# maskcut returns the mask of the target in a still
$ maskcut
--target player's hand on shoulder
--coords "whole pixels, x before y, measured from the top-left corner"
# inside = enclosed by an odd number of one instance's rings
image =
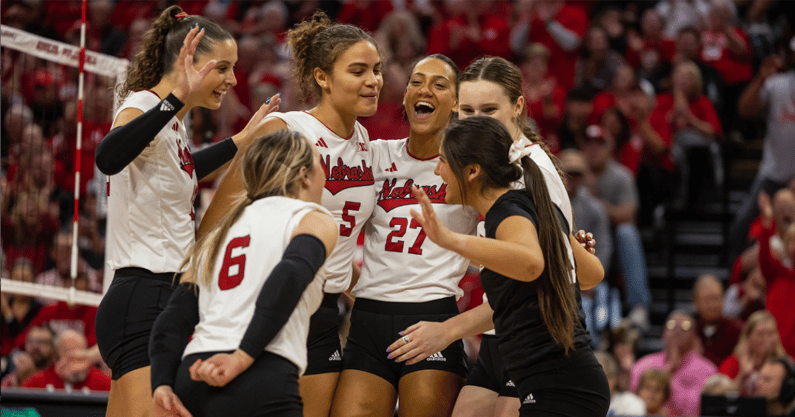
[[[198,359],[189,369],[191,379],[195,381],[203,381],[209,385],[216,387],[223,387],[251,366],[255,359],[239,349],[230,354],[222,353],[216,354],[204,361]]]
[[[582,245],[590,254],[595,254],[595,247],[596,241],[593,236],[593,234],[589,232],[587,233],[583,230],[579,230],[574,236],[578,243]]]
[[[153,399],[156,415],[159,417],[170,417],[174,416],[179,417],[192,417],[192,415],[184,406],[171,387],[167,385],[161,385],[154,390]]]
[[[254,140],[270,133],[281,130],[286,129],[286,123],[282,120],[278,118],[267,118],[268,115],[279,110],[279,106],[281,102],[280,94],[278,92],[263,103],[250,119],[246,126],[237,134],[231,137],[238,148],[246,147]]]

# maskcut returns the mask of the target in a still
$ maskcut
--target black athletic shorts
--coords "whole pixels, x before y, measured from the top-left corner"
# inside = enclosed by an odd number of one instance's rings
[[[179,276],[174,273],[154,273],[142,268],[130,267],[117,270],[111,284],[98,307],[95,325],[96,340],[101,356],[112,372],[112,379],[117,380],[128,372],[150,365],[148,350],[150,335],[154,323],[159,314],[164,310],[179,280]]]
[[[178,370],[174,390],[181,401],[194,417],[211,416],[268,416],[301,417],[303,406],[299,392],[298,379],[298,368],[290,361],[278,355],[266,351],[261,354],[249,368],[223,387],[212,387],[205,383],[191,380],[188,368],[198,359],[205,360],[218,352],[197,353],[185,357]]]
[[[483,334],[478,355],[477,360],[470,368],[468,377],[465,385],[476,386],[488,389],[495,392],[500,396],[511,397],[517,398],[519,396],[514,384],[507,375],[499,348],[498,340],[497,336],[493,335]]]
[[[343,357],[343,369],[355,369],[376,375],[391,383],[397,391],[400,378],[411,372],[428,369],[445,371],[461,375],[467,377],[466,357],[462,341],[458,340],[443,350],[432,355],[419,363],[412,365],[397,362],[393,359],[388,359],[386,349],[400,337],[399,333],[408,327],[421,321],[441,322],[458,314],[457,306],[454,297],[419,303],[406,303],[386,302],[357,298],[354,305],[351,317],[351,326]]]
[[[310,318],[309,332],[307,342],[307,354],[308,364],[304,375],[314,375],[319,374],[341,372],[342,368],[342,351],[339,333],[339,311],[337,302],[341,294],[326,293],[320,307]]]
[[[520,416],[560,416],[583,417],[604,417],[609,410],[610,394],[607,379],[601,366],[596,359],[590,347],[573,352],[569,356],[548,360],[529,369],[509,369],[509,373],[516,384],[521,403]]]

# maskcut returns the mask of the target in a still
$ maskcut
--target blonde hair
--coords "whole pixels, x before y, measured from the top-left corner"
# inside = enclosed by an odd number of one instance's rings
[[[215,262],[223,242],[230,228],[240,217],[246,208],[255,201],[269,196],[281,196],[296,197],[301,188],[300,171],[303,167],[310,173],[313,168],[313,146],[299,133],[286,130],[281,130],[256,140],[248,149],[243,157],[241,169],[244,191],[238,198],[231,210],[211,231],[197,241],[183,262],[182,267],[189,265],[194,274],[194,282],[207,286],[211,285]]]
[[[759,310],[750,315],[744,324],[741,330],[740,336],[733,352],[735,356],[739,357],[747,347],[750,335],[757,326],[763,322],[768,321],[773,322],[776,327],[775,338],[776,338],[774,354],[769,357],[785,356],[786,352],[780,338],[777,327],[777,322],[774,316],[766,310]]]
[[[682,69],[686,71],[693,77],[693,89],[694,91],[693,96],[698,96],[702,95],[703,89],[703,78],[700,70],[694,62],[690,61],[683,61],[677,65],[676,70]]]
[[[643,388],[646,383],[655,382],[662,386],[664,393],[664,398],[663,403],[668,401],[671,396],[671,379],[669,374],[662,369],[654,367],[646,370],[641,374],[636,390],[636,394]]]

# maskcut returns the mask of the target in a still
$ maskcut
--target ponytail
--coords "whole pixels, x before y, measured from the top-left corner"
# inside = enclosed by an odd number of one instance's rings
[[[526,191],[535,204],[539,214],[538,231],[539,243],[543,251],[547,279],[538,279],[538,295],[540,311],[544,322],[553,339],[568,352],[574,348],[574,330],[578,322],[578,308],[573,285],[570,274],[570,264],[558,212],[550,198],[549,193],[543,174],[536,163],[528,156],[524,156],[521,160]]]
[[[186,15],[179,6],[170,6],[161,13],[154,21],[151,28],[145,34],[139,50],[135,54],[133,63],[128,72],[125,82],[116,87],[119,100],[123,100],[129,93],[154,88],[173,68],[187,34],[196,24],[204,28],[204,34],[198,44],[194,56],[194,63],[198,56],[210,53],[217,42],[233,38],[231,34],[216,23],[202,16]]]

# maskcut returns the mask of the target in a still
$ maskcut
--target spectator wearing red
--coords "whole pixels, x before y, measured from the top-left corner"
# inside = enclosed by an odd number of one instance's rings
[[[556,138],[558,128],[563,118],[563,112],[565,108],[566,93],[557,83],[554,77],[549,74],[548,68],[550,57],[549,49],[539,43],[533,43],[527,49],[519,61],[519,67],[522,73],[523,83],[523,92],[528,110],[528,117],[536,122],[540,134],[548,144],[559,144]],[[549,148],[555,153],[559,146]]]
[[[618,107],[627,116],[630,112],[630,98],[634,93],[635,87],[638,87],[638,79],[633,68],[629,65],[625,63],[616,69],[610,84],[609,88],[595,95],[593,101],[593,110],[589,118],[590,124],[598,124],[606,110],[612,107]]]
[[[671,61],[676,51],[676,45],[674,41],[663,36],[664,22],[662,18],[655,9],[651,8],[643,12],[641,20],[641,36],[634,32],[629,35],[628,47],[625,56],[627,62],[637,70],[645,74],[652,74],[661,64]]]
[[[511,59],[510,34],[510,29],[507,22],[504,18],[491,14],[489,10],[490,2],[475,0],[459,0],[457,1],[445,2],[451,17],[430,28],[428,35],[428,44],[427,55],[440,54],[448,56],[462,69],[480,56],[488,55]]]
[[[698,278],[693,287],[693,302],[696,312],[696,330],[701,341],[704,356],[718,366],[731,354],[740,338],[742,323],[737,320],[729,318],[723,316],[723,309],[724,293],[722,284],[714,275],[706,274]]]
[[[85,336],[73,330],[64,330],[58,334],[55,341],[56,359],[55,364],[43,371],[37,372],[23,382],[22,387],[28,388],[65,389],[79,390],[110,391],[110,378],[92,365],[90,359],[86,356],[85,351],[87,346]]]
[[[614,158],[621,164],[630,170],[636,176],[638,172],[640,163],[641,147],[641,142],[632,140],[632,132],[629,120],[623,111],[617,107],[610,107],[603,113],[599,124],[603,129],[611,134],[615,140],[616,144],[616,151]]]
[[[723,133],[719,118],[710,100],[703,93],[703,81],[698,67],[692,62],[687,61],[675,65],[673,77],[673,94],[663,93],[658,95],[658,103],[655,112],[661,113],[669,123],[673,138],[671,152],[671,156],[681,175],[678,202],[683,204],[691,201],[697,190],[690,186],[690,165],[688,161],[690,150],[697,148],[707,148],[712,156],[712,164],[716,171],[723,168],[718,147],[712,146]]]
[[[780,339],[775,318],[768,311],[762,310],[752,314],[742,327],[740,337],[732,355],[728,356],[721,364],[718,371],[734,380],[739,390],[740,395],[752,395],[762,367],[768,359],[785,356],[786,353]]]
[[[2,231],[2,242],[7,262],[13,265],[17,258],[26,258],[32,261],[35,274],[41,272],[49,252],[50,245],[60,226],[56,216],[49,210],[49,203],[46,196],[32,189],[31,191],[21,192],[13,196],[9,193],[4,193],[3,198]]]
[[[398,66],[407,80],[415,63],[422,57],[426,49],[426,42],[420,28],[420,24],[415,15],[407,11],[397,11],[389,14],[384,20],[374,36],[385,48],[388,66]]]
[[[35,277],[35,283],[58,288],[64,288],[71,285],[71,278],[70,273],[71,269],[72,237],[71,231],[67,232],[64,231],[57,234],[54,238],[50,256],[55,262],[54,267],[48,270],[42,272]],[[86,261],[82,257],[78,256],[77,263],[77,273],[79,277],[86,277],[88,284],[88,290],[98,293],[102,293],[102,282],[97,271],[88,267]],[[38,300],[45,304],[51,305],[55,304],[55,300],[43,299]]]
[[[341,23],[355,25],[371,33],[376,31],[379,27],[382,21],[389,13],[393,11],[394,7],[390,0],[349,0],[344,2],[339,12],[336,17],[336,22]]]
[[[736,25],[737,18],[735,6],[729,0],[715,0],[711,5],[707,19],[707,27],[702,34],[702,60],[720,72],[726,85],[731,86],[750,81],[753,76],[752,60],[753,54],[747,36],[741,27]]]
[[[770,238],[775,232],[772,204],[766,194],[762,193],[759,198],[759,208],[762,214],[763,222],[763,230],[759,240],[759,264],[767,284],[767,294],[766,301],[767,309],[775,318],[778,324],[779,334],[787,354],[791,356],[795,355],[795,311],[792,307],[792,294],[795,294],[795,269],[786,267],[774,256],[770,246]],[[795,224],[791,224],[785,234],[785,254],[795,263]]]
[[[598,26],[592,26],[586,33],[581,55],[576,64],[575,81],[576,86],[590,89],[595,93],[607,90],[610,86],[617,71],[625,62],[621,54],[609,48],[609,41],[607,33],[604,29]]]
[[[558,83],[564,90],[568,90],[574,85],[575,75],[575,66],[583,38],[588,28],[589,19],[586,13],[580,8],[567,4],[562,0],[551,0],[547,1],[517,1],[516,12],[519,17],[517,24],[512,28],[510,45],[513,52],[519,54],[525,49],[528,43],[535,42],[541,43],[550,50],[549,72],[557,79]]]
[[[60,300],[57,304],[43,307],[31,322],[30,326],[47,326],[59,333],[65,330],[73,330],[79,332],[85,339],[89,347],[96,346],[95,323],[97,308],[94,306],[69,304]],[[87,291],[88,280],[85,275],[78,275],[74,282],[77,290]],[[17,337],[16,346],[23,346],[27,334],[27,330]]]

